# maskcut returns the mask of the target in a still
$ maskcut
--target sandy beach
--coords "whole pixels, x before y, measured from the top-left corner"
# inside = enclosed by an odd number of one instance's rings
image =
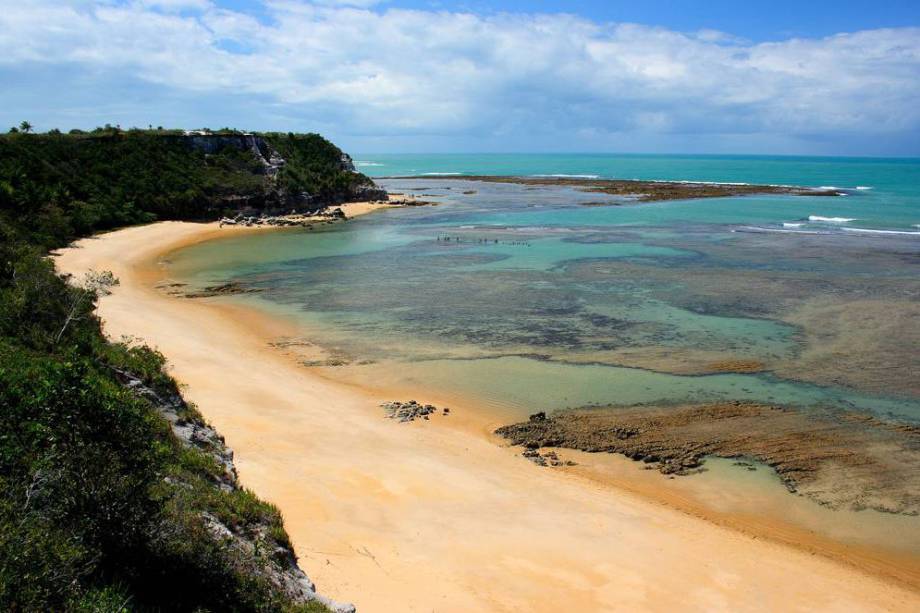
[[[358,611],[757,610],[909,611],[920,607],[917,564],[848,549],[767,521],[740,531],[729,516],[707,518],[705,510],[655,497],[647,485],[629,487],[619,470],[620,486],[596,475],[610,458],[565,470],[539,469],[490,434],[498,424],[482,413],[453,406],[451,417],[404,424],[382,418],[381,401],[412,398],[437,404],[444,399],[424,390],[368,391],[320,377],[269,344],[290,332],[290,323],[217,301],[179,299],[155,288],[165,278],[161,261],[177,248],[233,234],[274,230],[172,222],[164,222],[83,239],[56,258],[60,271],[78,276],[89,270],[111,270],[121,282],[111,295],[100,299],[99,313],[110,338],[134,337],[164,352],[187,397],[225,437],[235,453],[242,483],[280,508],[304,569],[324,595],[356,604]],[[345,207],[348,216],[369,212],[378,206]]]

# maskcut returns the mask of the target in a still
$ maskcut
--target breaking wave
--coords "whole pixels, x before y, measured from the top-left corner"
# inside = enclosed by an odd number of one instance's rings
[[[855,218],[833,217],[829,217],[814,215],[810,215],[807,220],[813,222],[836,223],[846,223],[851,222],[856,220]]]

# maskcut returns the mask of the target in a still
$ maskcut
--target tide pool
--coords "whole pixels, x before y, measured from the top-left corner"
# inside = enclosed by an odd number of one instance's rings
[[[849,196],[834,198],[775,196],[628,204],[565,187],[538,187],[427,178],[380,180],[392,192],[412,193],[439,205],[386,210],[339,225],[230,238],[185,249],[171,256],[171,275],[197,286],[236,281],[260,293],[226,298],[295,317],[305,341],[326,348],[337,364],[320,365],[332,376],[366,385],[432,386],[481,401],[515,418],[540,410],[599,404],[673,403],[739,400],[872,411],[885,417],[920,419],[920,397],[909,373],[919,372],[915,328],[881,336],[835,325],[836,319],[803,318],[802,313],[833,312],[864,302],[907,319],[920,294],[920,240],[911,234],[857,235],[840,229],[855,222],[820,222],[813,217],[854,219],[860,228],[907,232],[920,221],[920,163],[908,160],[614,156],[356,156],[383,165],[360,167],[384,175],[454,172],[482,174],[595,174],[608,177],[846,186]],[[755,365],[753,374],[718,373],[717,368],[736,362]],[[815,232],[782,233],[783,223],[799,223]],[[851,359],[834,359],[841,346]]]

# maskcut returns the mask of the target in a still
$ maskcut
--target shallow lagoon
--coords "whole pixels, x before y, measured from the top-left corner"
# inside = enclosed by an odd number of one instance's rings
[[[391,191],[415,193],[442,203],[438,206],[388,210],[338,226],[231,238],[190,248],[173,255],[170,272],[177,278],[198,286],[234,280],[261,291],[257,294],[227,298],[294,315],[302,324],[304,340],[327,349],[336,358],[323,366],[339,378],[385,386],[436,387],[485,402],[514,419],[538,410],[594,404],[672,403],[724,399],[745,399],[805,406],[818,404],[869,410],[885,416],[920,419],[919,398],[902,387],[885,394],[852,385],[826,385],[834,373],[812,376],[807,370],[785,378],[769,373],[782,366],[785,375],[803,350],[806,334],[786,319],[815,300],[841,304],[865,297],[897,305],[917,299],[919,240],[911,236],[857,237],[829,228],[825,235],[750,233],[814,214],[840,215],[860,206],[876,210],[885,199],[885,191],[856,192],[847,198],[763,197],[621,205],[608,197],[566,189],[429,179],[382,181]],[[917,357],[911,350],[886,356],[892,380],[916,371]],[[761,374],[719,374],[711,364],[734,359],[763,363]],[[903,212],[903,195],[897,192],[899,219]]]

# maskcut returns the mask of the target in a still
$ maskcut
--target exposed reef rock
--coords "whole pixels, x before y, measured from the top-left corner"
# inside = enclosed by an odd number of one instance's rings
[[[813,196],[836,196],[845,195],[843,191],[836,189],[816,188],[793,186],[712,183],[591,179],[556,177],[480,176],[465,176],[446,175],[435,177],[439,180],[454,180],[517,184],[531,186],[561,186],[572,187],[585,192],[600,193],[617,196],[629,201],[644,202],[768,194],[802,195]],[[419,177],[393,177],[401,179],[421,178]],[[429,181],[434,177],[426,177]],[[595,205],[602,203],[588,203]],[[613,202],[604,204],[617,204]]]
[[[572,461],[565,461],[561,460],[556,452],[552,451],[541,453],[538,450],[529,448],[524,450],[521,455],[539,466],[550,466],[554,467],[559,466],[572,466],[577,464]]]
[[[204,512],[201,517],[206,529],[214,536],[224,541],[227,547],[241,554],[240,559],[248,560],[249,572],[265,578],[290,600],[297,603],[319,602],[337,613],[355,613],[354,605],[337,603],[317,593],[314,584],[298,565],[296,555],[289,544],[279,542],[271,536],[271,525],[250,526],[245,530],[225,525],[214,515]],[[135,394],[147,400],[169,423],[173,433],[182,444],[199,449],[211,457],[223,471],[215,477],[214,486],[224,491],[233,491],[240,488],[232,452],[226,445],[223,436],[203,421],[179,394],[164,395],[150,388],[139,378],[128,372],[116,369],[116,374],[123,384]],[[270,551],[269,557],[263,554]]]
[[[259,289],[245,287],[241,284],[237,282],[228,282],[218,285],[208,286],[199,291],[190,292],[181,295],[187,298],[201,298],[228,295],[252,293],[256,293],[260,291]]]
[[[747,373],[755,373],[767,370],[765,365],[761,360],[741,359],[716,360],[707,365],[708,370],[716,372]]]
[[[530,450],[530,460],[541,447],[560,447],[592,452],[619,453],[658,469],[663,474],[687,475],[700,470],[707,456],[734,458],[753,458],[772,466],[787,488],[832,508],[871,509],[913,515],[920,513],[920,427],[886,422],[866,414],[825,410],[806,410],[739,402],[726,403],[678,407],[591,408],[561,413],[548,417],[543,412],[532,415],[529,421],[498,428],[497,433]]]
[[[433,405],[427,404],[421,404],[414,400],[410,400],[406,402],[395,401],[383,403],[380,407],[384,409],[387,418],[398,420],[400,422],[410,422],[418,419],[429,420],[429,416],[438,414],[438,408]],[[441,415],[446,416],[450,414],[450,409],[445,407],[441,411]]]

